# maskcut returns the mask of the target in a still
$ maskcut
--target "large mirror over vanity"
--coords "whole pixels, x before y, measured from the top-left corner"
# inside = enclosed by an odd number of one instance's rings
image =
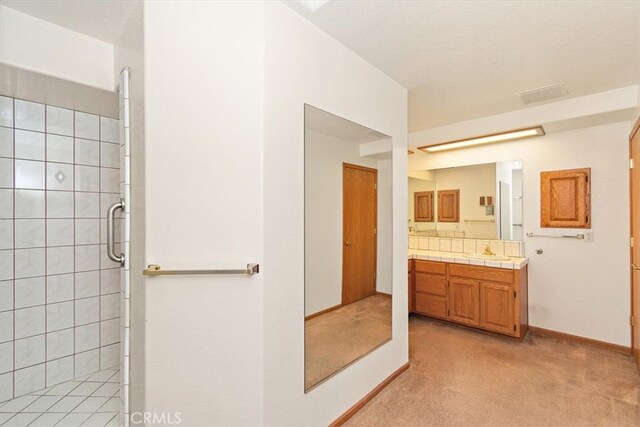
[[[392,141],[390,137],[361,125],[306,104],[304,108],[305,192],[305,377],[304,387],[306,392],[391,339],[392,332]]]
[[[408,312],[439,319],[521,339],[528,331],[527,260],[524,256],[522,215],[523,209],[522,160],[513,160],[438,169],[410,171],[408,179],[408,220],[409,244],[408,285],[409,293]]]
[[[449,237],[482,239],[521,240],[523,236],[522,219],[522,161],[514,160],[439,169],[410,171],[408,179],[408,213],[409,235],[414,236]]]

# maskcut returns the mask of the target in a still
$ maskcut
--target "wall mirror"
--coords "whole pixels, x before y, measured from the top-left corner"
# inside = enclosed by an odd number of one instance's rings
[[[306,104],[304,108],[305,128],[304,144],[305,158],[305,373],[305,392],[392,338],[392,142],[389,136]]]
[[[486,239],[519,240],[523,239],[522,214],[522,160],[514,160],[441,169],[410,171],[408,181],[409,207],[408,229],[410,235]]]

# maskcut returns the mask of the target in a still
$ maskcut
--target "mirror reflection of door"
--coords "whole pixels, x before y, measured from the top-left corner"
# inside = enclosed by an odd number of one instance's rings
[[[346,163],[343,166],[343,265],[342,288],[342,304],[346,305],[376,294],[376,252],[377,204],[377,170]]]
[[[305,367],[304,389],[307,393],[336,374],[388,342],[392,337],[392,279],[393,275],[392,224],[392,141],[389,136],[306,104],[305,109],[304,222],[305,226],[304,257],[304,285]]]

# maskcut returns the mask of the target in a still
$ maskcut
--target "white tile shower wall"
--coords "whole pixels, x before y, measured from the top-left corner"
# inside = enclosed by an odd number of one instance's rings
[[[519,241],[495,240],[469,239],[447,238],[409,236],[409,249],[432,250],[443,252],[464,253],[480,253],[484,251],[487,244],[494,254],[515,257],[525,257],[524,243]]]
[[[123,235],[125,266],[121,269],[120,288],[120,330],[119,339],[121,344],[119,349],[120,369],[121,376],[120,381],[120,389],[121,411],[125,427],[129,426],[129,389],[130,385],[129,376],[129,345],[130,319],[129,315],[130,299],[130,268],[129,264],[130,254],[130,193],[131,180],[130,165],[130,130],[129,123],[130,81],[129,68],[124,68],[120,75],[119,95],[120,101],[120,119],[117,129],[110,128],[110,136],[111,140],[117,141],[119,132],[120,146],[119,154],[120,176],[120,193],[124,197],[125,206]],[[111,283],[116,284],[116,278],[112,278]]]
[[[108,204],[119,199],[117,179],[119,168],[118,120],[8,97],[0,97],[0,402],[100,370],[117,366],[120,343],[117,331],[120,314],[119,269],[117,265],[100,257],[100,246],[104,239],[101,223]]]

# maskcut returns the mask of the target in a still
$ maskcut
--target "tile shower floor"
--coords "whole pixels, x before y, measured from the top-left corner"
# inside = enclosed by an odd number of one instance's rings
[[[34,427],[53,426],[67,427],[78,426],[120,426],[120,400],[119,396],[120,380],[119,369],[106,369],[93,374],[10,400],[0,404],[0,426],[5,427],[30,426]]]

